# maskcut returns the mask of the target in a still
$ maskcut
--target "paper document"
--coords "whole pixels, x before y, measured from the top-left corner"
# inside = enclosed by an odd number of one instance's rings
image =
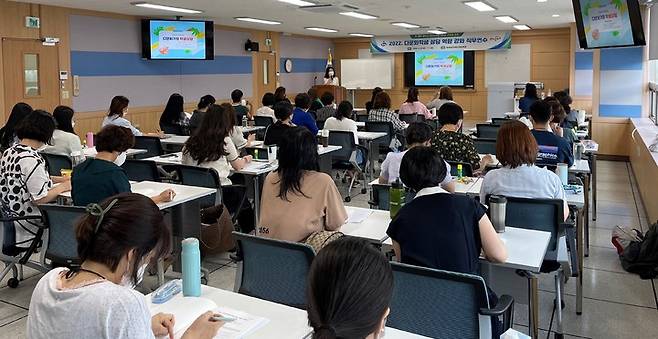
[[[361,223],[367,219],[371,214],[373,210],[363,209],[348,209],[348,219],[346,223]]]

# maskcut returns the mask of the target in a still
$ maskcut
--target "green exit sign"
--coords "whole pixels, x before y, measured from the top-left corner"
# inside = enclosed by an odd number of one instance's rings
[[[39,17],[35,17],[27,16],[25,19],[25,26],[28,28],[39,28],[40,26],[40,19]]]

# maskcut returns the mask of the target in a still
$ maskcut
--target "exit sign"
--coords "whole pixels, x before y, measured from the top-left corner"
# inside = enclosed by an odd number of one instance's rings
[[[40,18],[38,17],[27,16],[25,19],[25,26],[28,28],[39,28],[40,26]]]

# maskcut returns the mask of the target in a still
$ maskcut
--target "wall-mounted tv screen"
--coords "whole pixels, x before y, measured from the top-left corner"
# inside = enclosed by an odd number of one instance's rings
[[[409,52],[404,55],[405,86],[410,87],[435,87],[446,86],[468,88],[474,88],[474,51],[467,51],[456,50],[454,51],[429,51]]]
[[[144,19],[142,22],[142,57],[146,59],[157,60],[214,60],[213,21],[200,21],[166,20]]]
[[[576,21],[580,47],[588,49],[612,47],[637,46],[646,45],[641,16],[640,6],[637,0],[572,0]]]

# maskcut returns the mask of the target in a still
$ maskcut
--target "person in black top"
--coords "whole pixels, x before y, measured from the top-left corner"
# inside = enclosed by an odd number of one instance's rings
[[[525,90],[524,95],[519,101],[519,110],[523,113],[528,113],[531,105],[535,102],[539,100],[539,97],[537,93],[537,89],[535,84],[530,83],[525,84]]]
[[[189,125],[191,133],[192,133],[200,126],[203,119],[207,110],[210,105],[215,103],[216,99],[211,95],[205,95],[200,98],[196,111],[195,109],[190,120]]]
[[[309,112],[316,112],[316,111],[324,106],[319,97],[316,89],[314,88],[310,88],[307,92],[311,100],[311,102],[309,108]]]
[[[293,107],[290,103],[285,101],[281,101],[274,105],[274,114],[278,121],[268,127],[265,133],[264,142],[265,145],[277,145],[282,137],[282,135],[295,125],[291,122],[292,118]]]
[[[566,163],[570,168],[574,162],[572,147],[567,140],[553,133],[550,128],[549,123],[553,118],[549,104],[542,101],[537,101],[530,106],[530,114],[532,118],[533,129],[531,131],[539,146],[539,150],[537,162],[539,166],[544,165],[555,166],[559,163]]]

